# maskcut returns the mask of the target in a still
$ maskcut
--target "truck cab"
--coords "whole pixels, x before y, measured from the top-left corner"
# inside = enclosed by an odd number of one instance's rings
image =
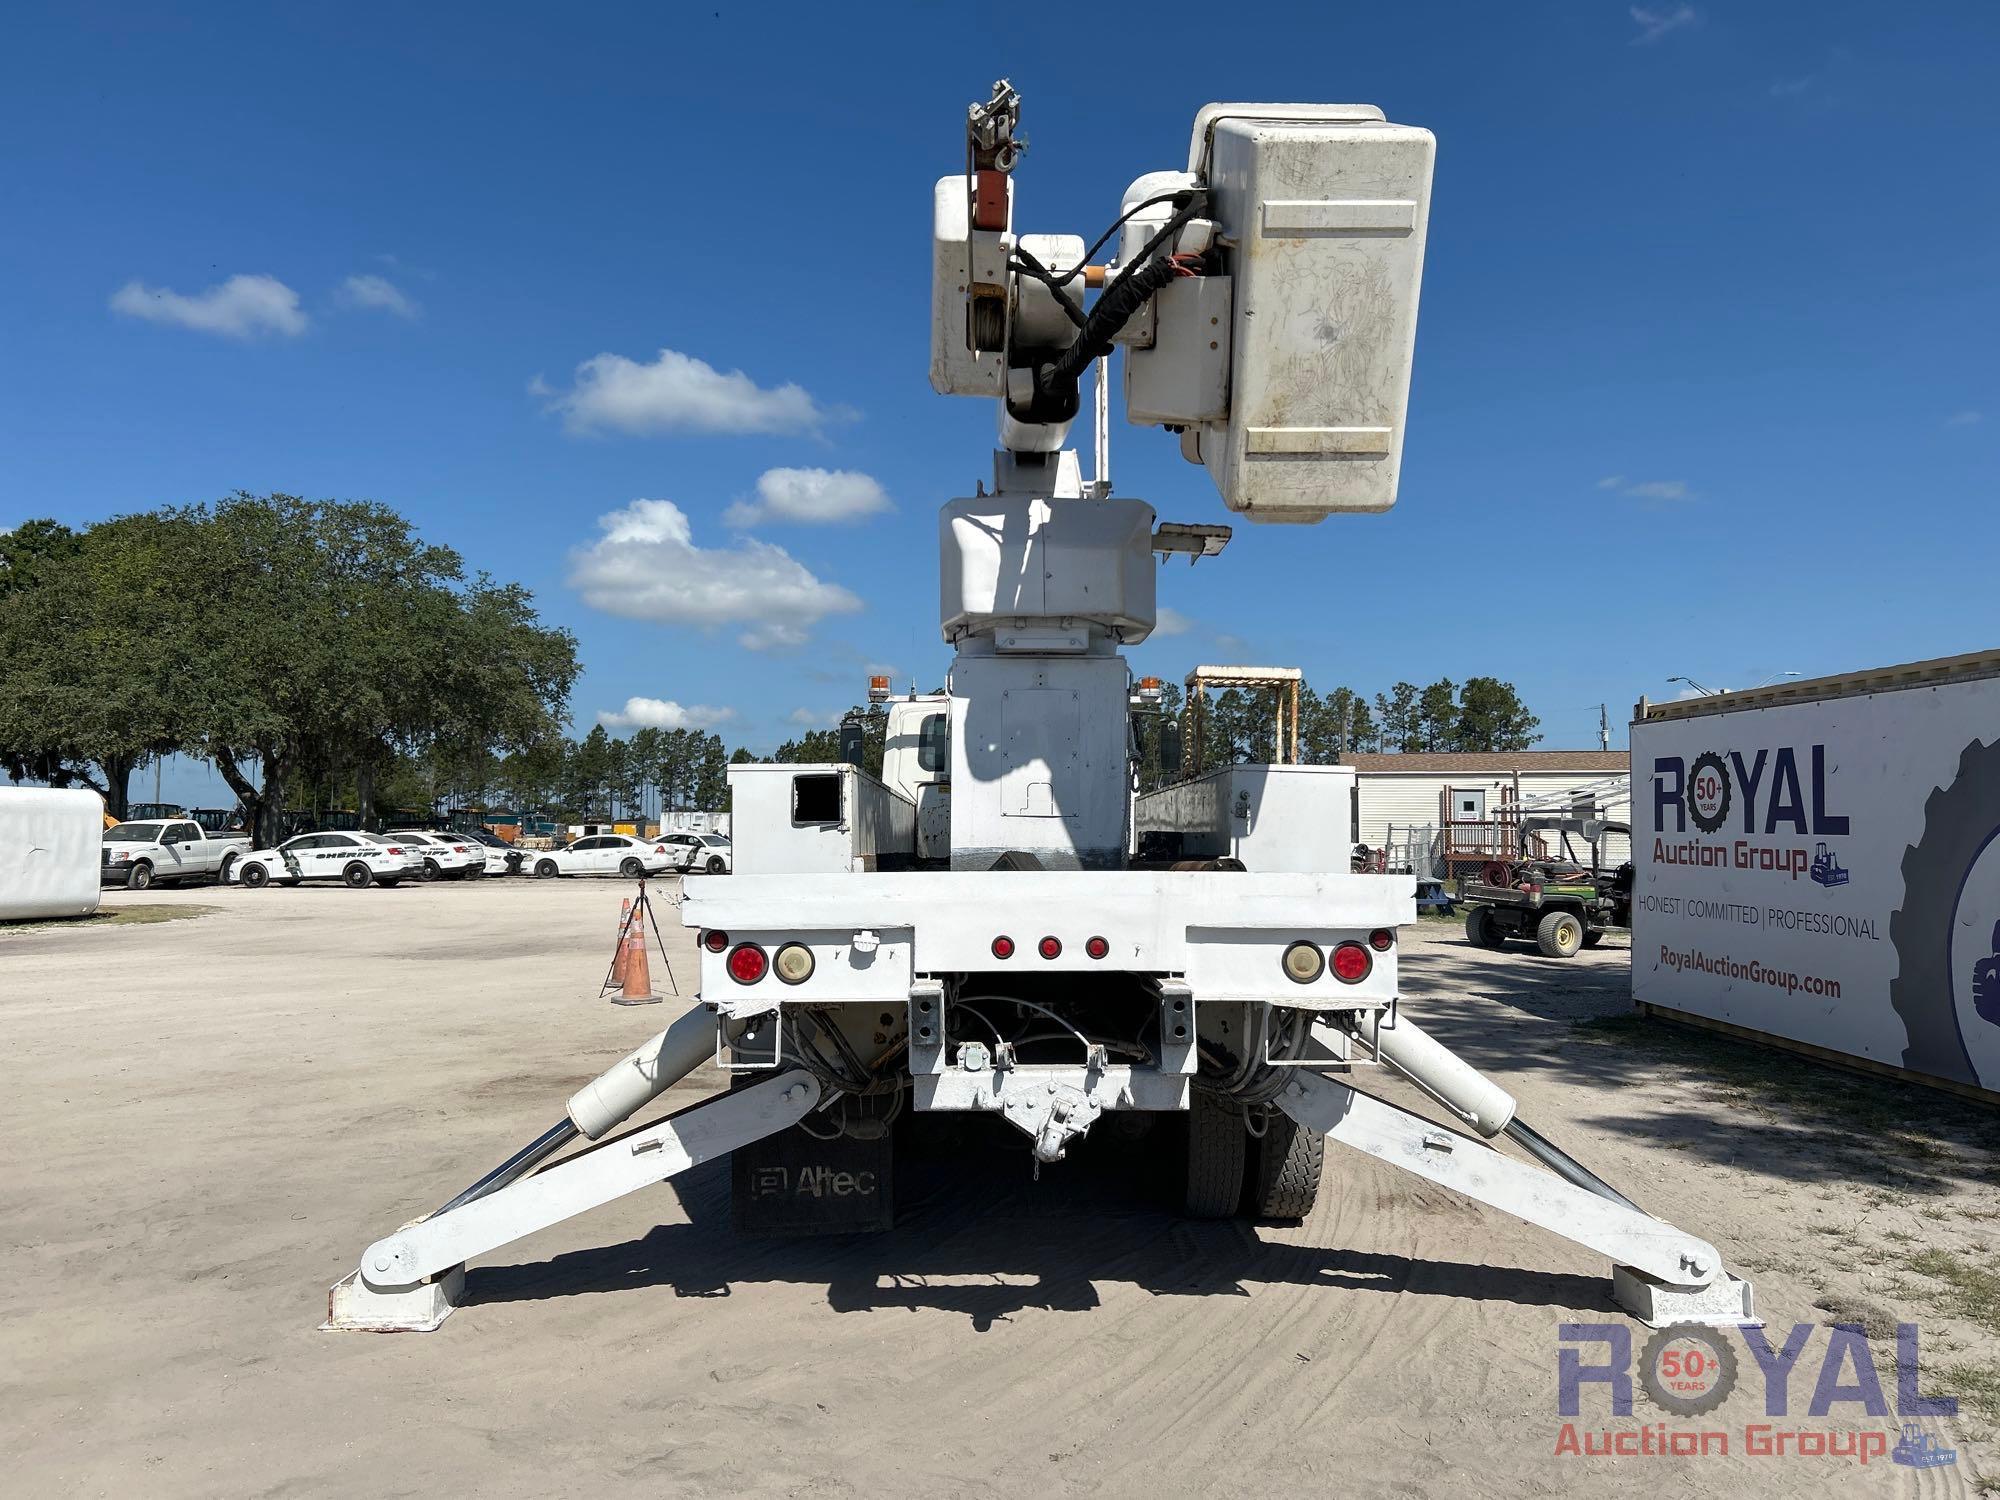
[[[913,694],[887,701],[882,772],[882,783],[912,803],[916,810],[916,859],[926,862],[948,860],[950,843],[951,717],[949,694]],[[871,682],[871,696],[885,680],[878,677]]]

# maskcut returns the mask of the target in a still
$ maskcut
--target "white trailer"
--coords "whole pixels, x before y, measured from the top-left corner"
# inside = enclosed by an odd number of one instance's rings
[[[101,840],[104,826],[103,801],[91,791],[35,788],[0,788],[0,921],[9,921],[87,915],[97,910],[100,899]]]
[[[1633,960],[1635,998],[1648,1010],[1993,1100],[2000,1099],[2000,653],[1987,652],[1638,708],[1631,730],[1634,865]]]
[[[943,505],[940,633],[956,652],[943,700],[891,703],[887,741],[930,762],[891,773],[947,817],[948,857],[907,873],[858,870],[857,828],[801,830],[796,804],[763,792],[822,768],[756,770],[738,779],[736,874],[688,880],[680,917],[699,934],[702,1004],[572,1097],[564,1119],[432,1215],[374,1243],[333,1294],[329,1327],[432,1328],[452,1307],[465,1259],[724,1152],[735,1157],[738,1222],[801,1183],[847,1182],[828,1227],[858,1227],[853,1205],[888,1180],[889,1123],[903,1112],[984,1112],[1013,1126],[1039,1173],[1110,1110],[1186,1115],[1183,1208],[1192,1216],[1297,1219],[1311,1207],[1329,1138],[1592,1247],[1613,1262],[1612,1294],[1650,1320],[1742,1321],[1751,1298],[1708,1243],[1646,1214],[1516,1118],[1513,1100],[1431,1039],[1397,1004],[1399,930],[1415,918],[1410,876],[1348,874],[1348,839],[1315,840],[1323,861],[1252,835],[1243,869],[1212,858],[1159,870],[1131,862],[1131,678],[1120,651],[1156,624],[1154,553],[1215,556],[1227,527],[1161,524],[1146,502],[1109,493],[1105,356],[1125,346],[1129,418],[1173,429],[1231,507],[1258,521],[1310,522],[1394,504],[1429,198],[1433,138],[1368,106],[1211,104],[1196,117],[1186,169],[1146,173],[1126,191],[1111,264],[1088,266],[1082,237],[1013,232],[1019,98],[1003,80],[944,156],[967,164],[934,188],[932,383],[939,392],[997,399],[1001,440],[989,485]],[[726,1096],[548,1166],[578,1135],[597,1141],[710,1055],[743,1075]],[[1370,1098],[1350,1081],[1375,1062],[1397,1069],[1439,1100],[1465,1132]],[[1097,365],[1097,472],[1088,484],[1065,441],[1090,367]],[[1265,771],[1275,796],[1341,789],[1346,777]],[[1488,1144],[1502,1133],[1549,1169],[1521,1164]]]

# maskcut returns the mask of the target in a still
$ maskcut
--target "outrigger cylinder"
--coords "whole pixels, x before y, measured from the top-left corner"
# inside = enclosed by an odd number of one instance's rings
[[[442,1215],[488,1195],[519,1179],[581,1135],[594,1141],[629,1118],[695,1069],[709,1054],[713,1036],[713,1018],[698,1004],[663,1032],[644,1043],[570,1098],[566,1117],[446,1203],[431,1216]]]

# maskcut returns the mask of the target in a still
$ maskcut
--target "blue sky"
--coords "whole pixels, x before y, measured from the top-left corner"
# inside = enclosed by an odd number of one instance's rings
[[[925,377],[930,183],[960,165],[963,106],[1004,73],[1026,97],[1016,227],[1096,237],[1133,176],[1182,164],[1194,111],[1209,99],[1365,100],[1438,134],[1438,164],[1401,499],[1394,513],[1299,529],[1241,526],[1223,558],[1161,579],[1177,626],[1132,652],[1137,669],[1177,677],[1202,659],[1299,664],[1320,688],[1490,674],[1516,681],[1555,747],[1594,744],[1599,701],[1618,727],[1638,695],[1672,696],[1671,675],[1737,687],[1789,669],[1809,675],[1993,646],[2000,616],[1991,570],[2000,387],[1996,374],[2000,11],[1986,5],[1567,3],[1256,6],[1239,25],[1193,5],[1029,25],[990,9],[708,4],[692,6],[221,6],[27,5],[11,9],[0,73],[6,215],[0,258],[0,527],[43,513],[73,522],[242,489],[383,500],[480,568],[523,581],[583,645],[577,726],[648,698],[761,750],[858,700],[870,665],[934,686],[949,659],[936,634],[935,508],[988,474],[991,407],[932,395]],[[1231,519],[1165,434],[1119,427],[1112,438],[1115,483],[1173,520]],[[177,769],[166,793],[207,801],[216,784]]]

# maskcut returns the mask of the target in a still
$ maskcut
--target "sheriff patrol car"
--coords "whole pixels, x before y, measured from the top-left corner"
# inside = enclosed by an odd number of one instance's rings
[[[409,845],[379,836],[344,831],[304,833],[273,847],[253,850],[240,856],[231,866],[225,879],[255,889],[273,882],[290,886],[306,880],[338,880],[355,889],[376,883],[393,888],[402,878],[420,876],[421,859]]]

